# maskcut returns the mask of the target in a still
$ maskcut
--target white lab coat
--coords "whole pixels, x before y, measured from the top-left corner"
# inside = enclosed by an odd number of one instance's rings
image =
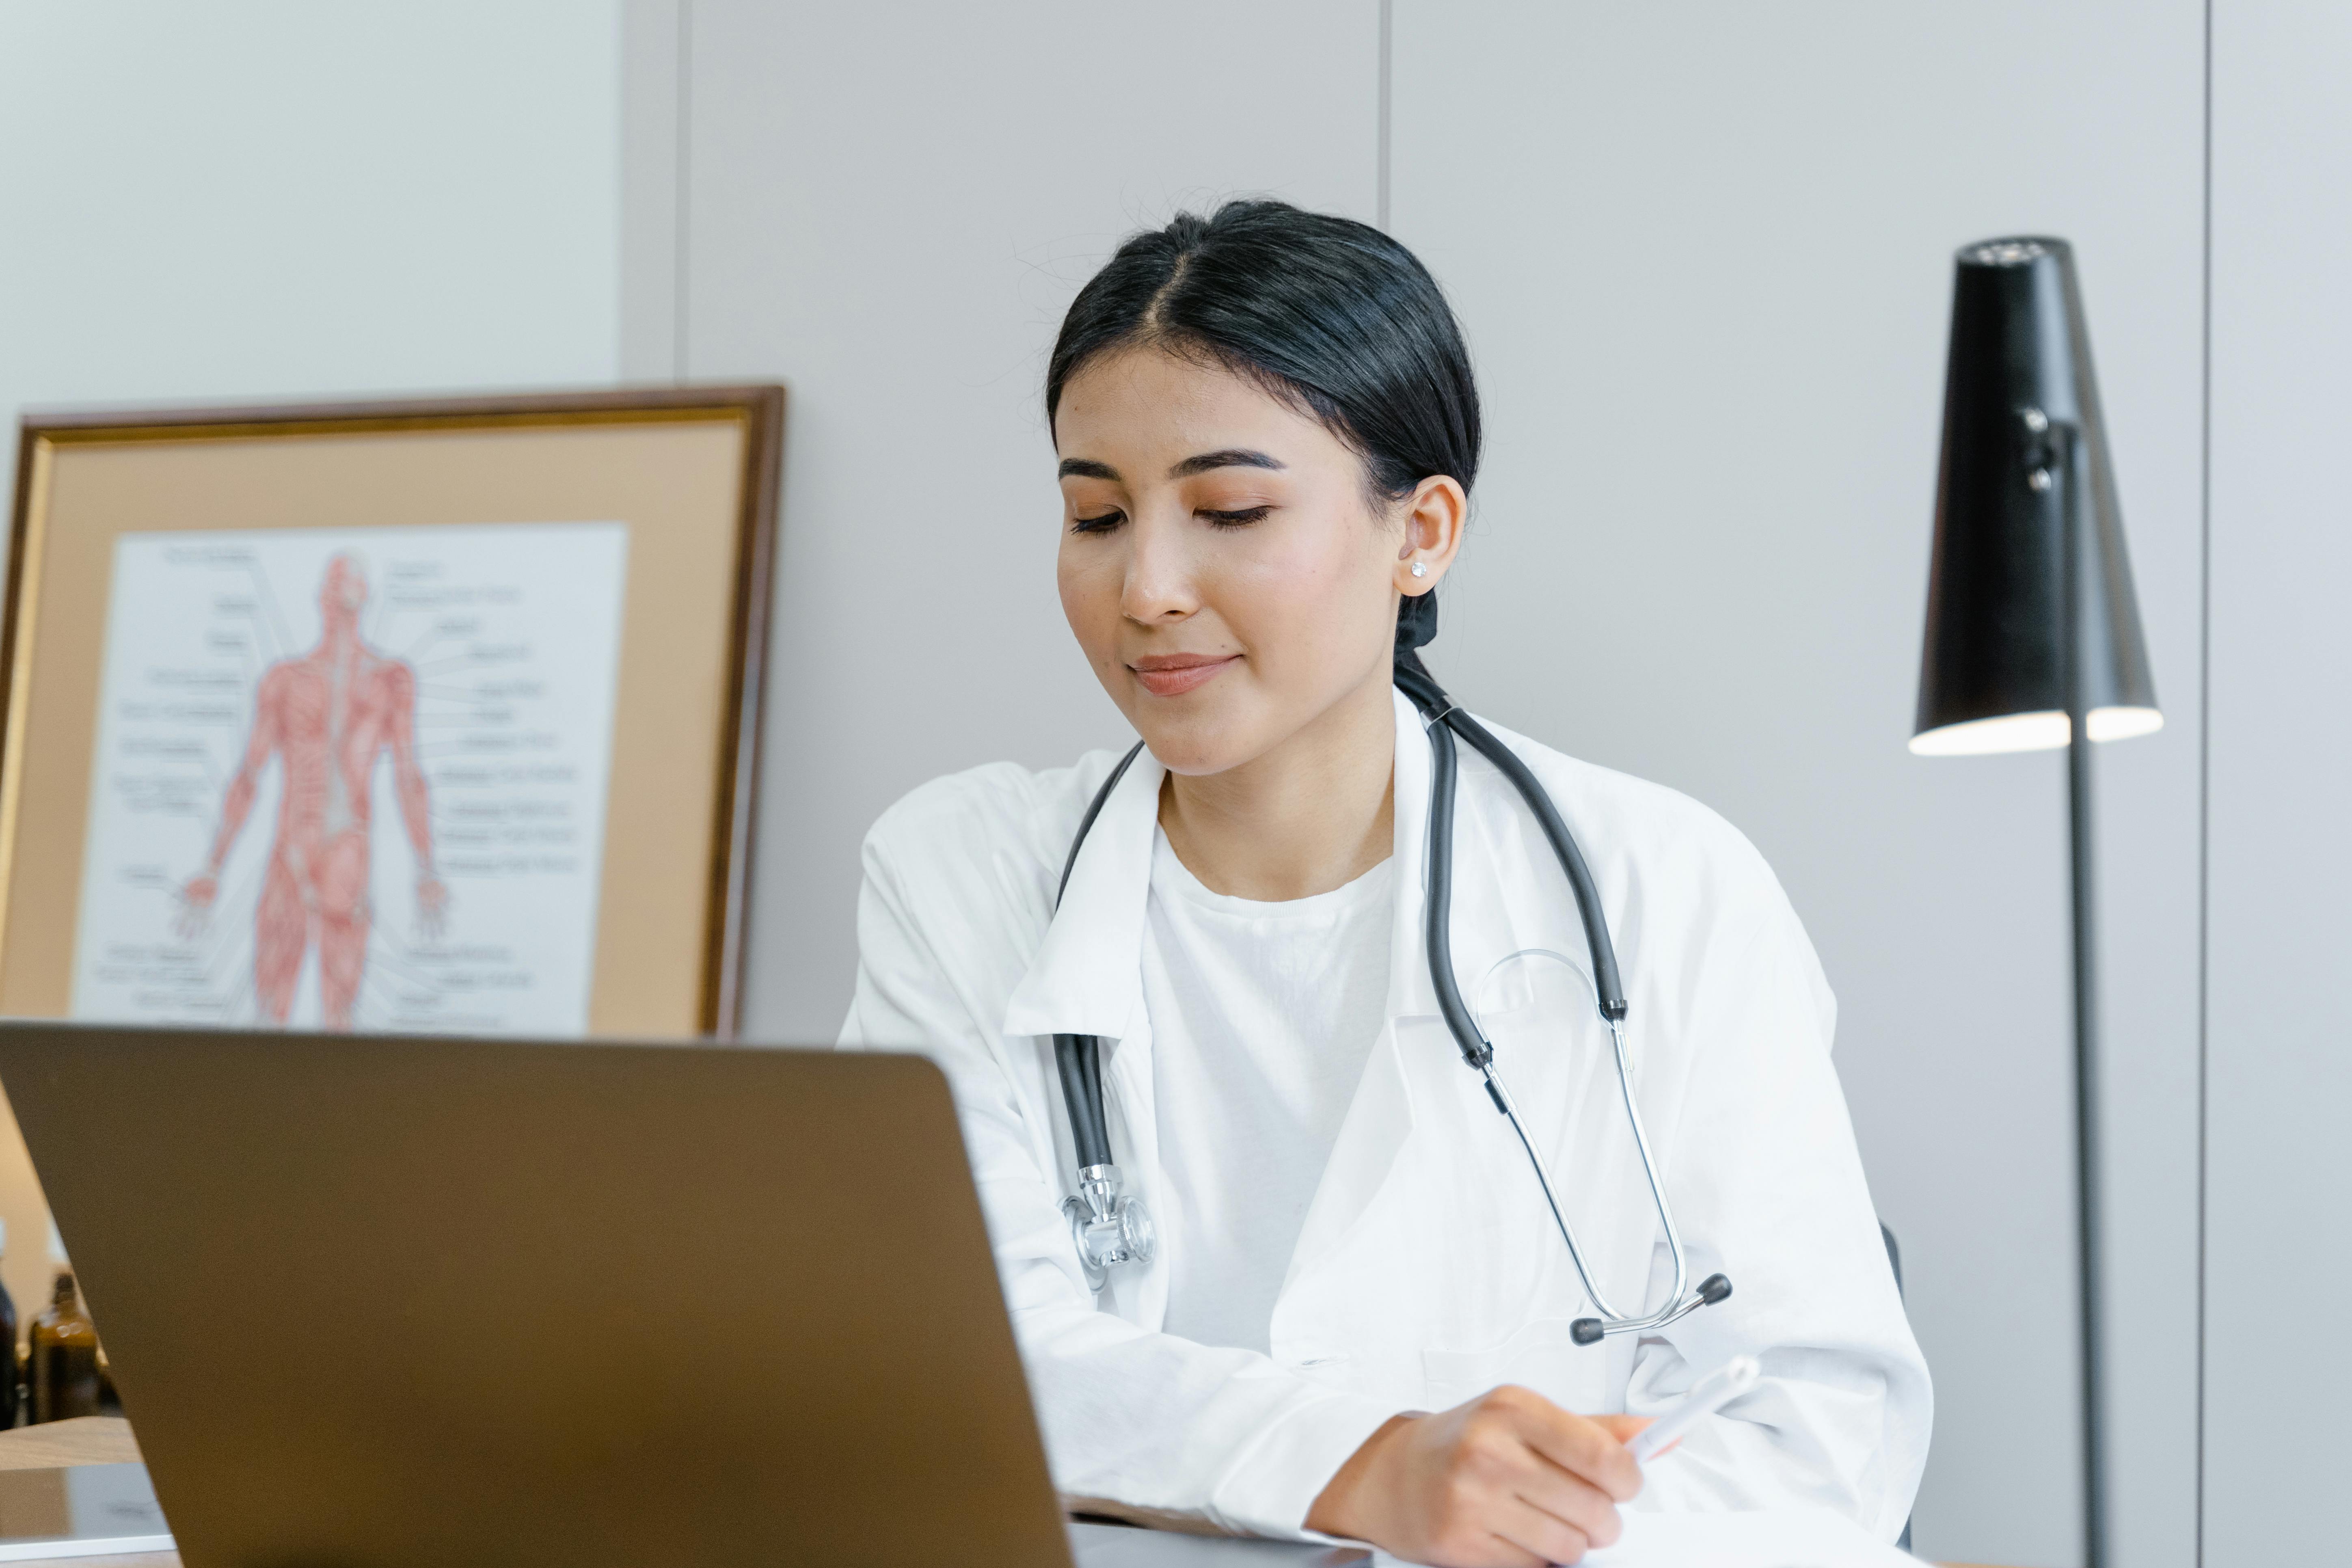
[[[1131,1190],[1151,1204],[1164,1184],[1139,958],[1161,770],[1146,752],[1104,804],[1056,914],[1054,888],[1079,818],[1118,753],[1040,773],[1001,763],[931,782],[886,812],[865,843],[858,982],[841,1045],[927,1051],[949,1074],[1058,1486],[1067,1494],[1184,1515],[1232,1531],[1294,1537],[1324,1483],[1370,1432],[1397,1411],[1446,1409],[1501,1383],[1521,1383],[1575,1411],[1654,1413],[1731,1354],[1759,1355],[1763,1380],[1652,1468],[1635,1508],[1726,1509],[1801,1502],[1829,1506],[1890,1540],[1906,1517],[1927,1455],[1932,1394],[1881,1241],[1830,1051],[1835,1005],[1807,937],[1770,869],[1738,831],[1688,798],[1497,731],[1533,768],[1581,846],[1603,900],[1627,990],[1637,1092],[1696,1280],[1725,1270],[1736,1294],[1657,1334],[1576,1347],[1569,1324],[1591,1310],[1522,1152],[1440,1019],[1421,938],[1430,742],[1398,695],[1394,798],[1398,897],[1385,1022],[1307,1215],[1270,1322],[1271,1356],[1161,1334],[1169,1260],[1119,1269],[1099,1299],[1086,1287],[1059,1204],[1073,1188],[1073,1149],[1052,1066],[1054,1032],[1103,1036],[1110,1138]],[[1621,1311],[1664,1300],[1667,1257],[1622,1110],[1572,897],[1535,822],[1492,764],[1461,746],[1452,942],[1465,996],[1507,953],[1539,947],[1572,956],[1578,972],[1516,965],[1489,1006],[1499,1067],[1549,1161],[1601,1290]]]

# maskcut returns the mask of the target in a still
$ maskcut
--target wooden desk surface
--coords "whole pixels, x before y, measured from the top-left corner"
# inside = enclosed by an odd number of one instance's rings
[[[128,1422],[119,1417],[93,1416],[0,1431],[0,1469],[44,1468],[137,1461],[142,1458]],[[79,1564],[105,1564],[109,1568],[182,1568],[178,1554],[166,1552],[26,1562],[22,1568],[76,1568]]]
[[[0,1470],[62,1468],[84,1465],[138,1461],[142,1458],[127,1420],[119,1417],[91,1416],[0,1431]]]
[[[139,1461],[141,1455],[128,1421],[116,1417],[87,1417],[0,1432],[0,1469],[47,1468],[80,1465]],[[176,1552],[142,1552],[96,1558],[52,1559],[24,1563],[21,1568],[79,1568],[85,1564],[102,1564],[106,1568],[182,1568]],[[1976,1568],[1979,1565],[1948,1563],[1943,1568]]]

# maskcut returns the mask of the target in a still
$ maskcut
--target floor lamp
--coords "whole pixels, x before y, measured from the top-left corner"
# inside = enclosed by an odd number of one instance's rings
[[[2141,630],[2072,251],[2063,239],[2021,237],[1976,243],[1958,252],[1933,551],[1914,753],[1935,756],[2068,748],[2084,1503],[2087,1568],[2105,1568],[2108,1558],[2103,1392],[2095,937],[2090,743],[2147,734],[2161,725]]]

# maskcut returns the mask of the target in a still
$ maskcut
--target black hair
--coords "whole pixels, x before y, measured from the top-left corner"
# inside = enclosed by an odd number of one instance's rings
[[[1078,294],[1063,322],[1049,362],[1045,404],[1050,426],[1069,380],[1099,355],[1142,344],[1202,358],[1249,377],[1318,420],[1362,458],[1370,489],[1381,500],[1401,500],[1430,476],[1450,476],[1467,492],[1475,480],[1482,440],[1479,405],[1469,354],[1457,321],[1432,275],[1404,246],[1372,226],[1269,199],[1227,201],[1207,216],[1181,213],[1164,227],[1133,234]],[[1398,634],[1401,653],[1424,644],[1435,634],[1434,592],[1402,600]]]

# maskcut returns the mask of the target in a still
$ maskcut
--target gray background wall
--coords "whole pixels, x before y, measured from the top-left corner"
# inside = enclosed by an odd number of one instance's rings
[[[852,7],[687,0],[505,4],[344,15],[296,5],[0,7],[0,145],[30,148],[0,241],[0,405],[754,376],[793,387],[748,1023],[761,1040],[829,1038],[847,994],[857,838],[888,800],[932,774],[1001,756],[1049,765],[1122,731],[1066,640],[1050,584],[1056,500],[1035,393],[1060,309],[1122,232],[1231,193],[1261,192],[1387,224],[1430,261],[1461,309],[1482,367],[1494,444],[1435,662],[1482,709],[1565,748],[1687,789],[1749,832],[1788,883],[1843,999],[1839,1060],[1882,1212],[1906,1240],[1914,1320],[1938,1378],[1937,1444],[1917,1514],[1923,1552],[2020,1564],[2074,1562],[2062,773],[2054,756],[1927,761],[1907,756],[1951,248],[1996,232],[2056,231],[2078,245],[2167,730],[2102,753],[2120,1541],[2126,1563],[2263,1563],[2331,1542],[2346,1373],[2304,1373],[2305,1312],[2325,1312],[2347,1179],[2325,1159],[2347,1103],[2343,909],[2322,895],[2352,864],[2327,805],[2344,759],[2344,535],[2326,463],[2347,415],[2344,80],[2352,31],[2320,0],[1993,0],[1967,7],[1396,0]],[[2211,526],[2204,500],[2208,284],[2211,287]],[[2258,1451],[2236,1435],[2287,1421]]]
[[[2352,1181],[2343,1147],[2352,1097],[2352,994],[2346,986],[2352,918],[2344,892],[2352,855],[2345,806],[2352,754],[2345,720],[2352,700],[2352,552],[2342,460],[2352,419],[2351,215],[2343,181],[2352,163],[2352,11],[2232,0],[2214,15],[2209,825],[2207,1528],[2215,1561],[2270,1563],[2341,1558],[2352,1368],[2332,1341],[2352,1279],[2346,1247]]]

